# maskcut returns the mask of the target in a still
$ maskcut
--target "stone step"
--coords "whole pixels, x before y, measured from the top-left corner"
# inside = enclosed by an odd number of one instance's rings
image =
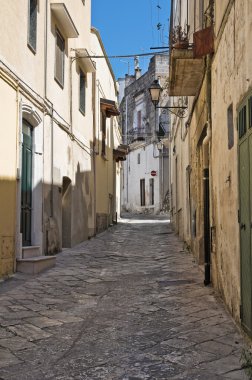
[[[36,257],[40,256],[40,246],[23,246],[22,249],[22,257],[23,259]]]
[[[17,272],[20,272],[28,274],[37,274],[47,269],[54,267],[56,262],[56,256],[40,256],[36,257],[21,259],[17,259]]]

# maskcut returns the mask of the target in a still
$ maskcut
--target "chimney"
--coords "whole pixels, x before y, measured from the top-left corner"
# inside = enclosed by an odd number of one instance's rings
[[[135,74],[135,78],[136,80],[140,78],[141,76],[141,70],[139,66],[139,57],[137,56],[135,56],[134,61]]]

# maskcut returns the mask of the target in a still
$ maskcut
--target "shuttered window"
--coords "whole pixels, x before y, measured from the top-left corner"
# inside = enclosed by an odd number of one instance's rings
[[[102,137],[102,150],[101,155],[105,157],[106,155],[106,116],[102,111],[101,116],[101,121],[102,125],[101,123]]]
[[[234,143],[234,135],[233,118],[233,104],[230,104],[227,111],[227,117],[228,135],[228,149],[231,149],[233,147]]]
[[[35,52],[36,52],[37,32],[37,16],[38,4],[38,0],[29,0],[29,11],[28,18],[29,16],[28,23],[28,46]]]
[[[84,73],[80,70],[80,74],[79,81],[80,79],[79,86],[79,108],[82,113],[85,114],[85,103],[86,93],[85,95],[86,87],[86,78]]]
[[[145,179],[141,179],[140,182],[140,198],[141,206],[145,206]]]
[[[56,42],[55,61],[55,78],[58,83],[63,87],[64,85],[64,61],[65,47],[65,43],[64,38],[63,38],[58,30],[56,30]]]
[[[246,105],[244,106],[243,106],[239,113],[238,120],[238,126],[239,134],[239,138],[241,138],[245,135],[247,130],[246,115],[246,109],[247,109]]]
[[[137,112],[137,128],[140,129],[141,129],[141,110]]]
[[[152,177],[149,181],[149,185],[150,189],[149,188],[150,200],[150,205],[154,205],[154,180]]]

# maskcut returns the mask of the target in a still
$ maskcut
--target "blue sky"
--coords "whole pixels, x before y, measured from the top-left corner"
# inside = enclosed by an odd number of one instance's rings
[[[168,42],[168,31],[170,7],[170,0],[92,0],[92,26],[96,27],[100,32],[104,45],[108,55],[114,55],[137,54],[151,51],[149,47],[167,46]],[[129,68],[131,75],[133,72],[134,63],[133,59],[122,59],[110,59],[116,78],[123,77],[127,73]],[[149,57],[140,58],[140,66],[144,72],[148,67]]]

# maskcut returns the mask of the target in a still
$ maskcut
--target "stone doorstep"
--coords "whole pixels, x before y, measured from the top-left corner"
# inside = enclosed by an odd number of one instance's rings
[[[36,257],[40,256],[40,246],[24,246],[26,247],[22,247],[22,257],[23,259]]]
[[[54,267],[56,262],[56,256],[38,256],[36,257],[29,258],[23,259],[17,259],[17,272],[20,272],[28,274],[37,274],[41,272],[50,268]]]

